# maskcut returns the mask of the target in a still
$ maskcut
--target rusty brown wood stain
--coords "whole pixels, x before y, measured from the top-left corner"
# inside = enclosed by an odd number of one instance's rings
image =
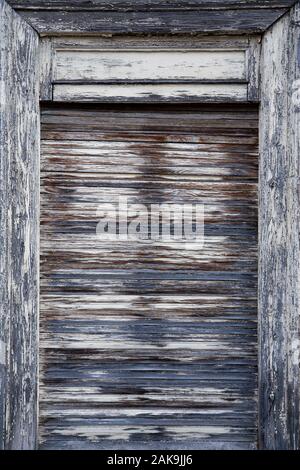
[[[124,448],[255,448],[257,436],[257,200],[258,142],[258,112],[255,106],[134,106],[47,107],[42,110],[41,214],[40,435],[41,448]],[[180,249],[171,242],[167,245],[157,243],[149,245],[102,241],[96,236],[97,206],[117,200],[119,196],[128,197],[130,203],[205,203],[205,247],[198,251]]]

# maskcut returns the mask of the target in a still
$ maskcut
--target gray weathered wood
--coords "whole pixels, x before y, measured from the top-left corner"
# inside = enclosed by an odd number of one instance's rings
[[[170,1],[156,0],[65,0],[7,0],[15,9],[38,10],[62,10],[66,11],[71,10],[118,10],[122,11],[156,10],[181,10],[222,9],[242,9],[251,7],[256,9],[267,8],[275,8],[288,7],[294,4],[296,0],[174,0]]]
[[[51,101],[53,97],[52,89],[53,75],[53,67],[54,63],[53,58],[54,51],[53,50],[53,44],[50,38],[45,37],[40,41],[39,52],[40,76],[39,74],[40,90],[40,101]]]
[[[260,446],[268,448],[299,448],[299,301],[298,297],[299,287],[299,108],[299,6],[265,35],[263,46],[264,55],[263,66],[261,130],[261,191],[260,312],[261,357],[260,371]],[[37,200],[36,186],[37,168],[34,164],[37,144],[36,105],[28,106],[27,99],[36,95],[33,86],[35,78],[29,80],[30,72],[36,74],[36,63],[32,55],[37,40],[31,29],[21,23],[4,2],[0,0],[1,14],[0,34],[1,44],[1,121],[0,136],[1,158],[1,214],[0,341],[0,415],[0,439],[2,448],[32,448],[35,440],[35,386],[34,381],[36,353],[28,354],[29,349],[35,345],[37,300],[36,256],[33,247],[36,242],[36,227],[32,223],[36,220]],[[44,34],[68,33],[161,32],[202,32],[225,33],[263,31],[279,18],[293,2],[283,0],[269,1],[224,0],[173,2],[175,6],[142,0],[134,8],[124,0],[99,1],[93,0],[83,8],[82,2],[50,2],[14,0],[14,6]],[[41,95],[45,99],[51,95],[50,82]],[[248,90],[248,99],[256,99],[257,90]],[[32,148],[33,160],[27,160],[27,148]],[[18,131],[30,128],[36,130],[31,135]],[[18,38],[20,45],[19,50],[12,38]],[[31,118],[25,120],[28,111]],[[131,10],[126,14],[117,12]],[[42,73],[47,74],[47,65]],[[149,20],[155,23],[149,27]]]
[[[86,36],[76,35],[56,36],[50,38],[53,44],[54,50],[65,49],[87,50],[100,49],[115,49],[119,50],[128,49],[159,49],[178,50],[182,49],[186,50],[197,49],[214,49],[239,50],[246,50],[249,45],[251,40],[248,36],[240,35],[233,35],[205,36],[196,34],[192,36],[188,35],[160,36],[136,36],[132,35],[116,36]],[[259,40],[260,35],[255,35],[250,37]]]
[[[270,449],[299,449],[299,407],[300,389],[299,366],[300,332],[299,324],[300,302],[300,243],[299,239],[300,227],[299,175],[300,161],[300,93],[300,27],[295,21],[300,13],[299,3],[286,17],[275,25],[264,37],[262,47],[262,80],[260,146],[261,155],[260,170],[260,248],[259,281],[260,343],[260,447]]]
[[[253,102],[251,101],[257,102],[260,98],[259,94],[260,88],[260,70],[261,48],[261,38],[254,37],[249,40],[250,44],[246,51],[246,64],[248,84],[248,101]]]
[[[220,80],[224,81],[246,80],[246,63],[244,50],[229,51],[220,49],[216,50],[174,50],[156,49],[150,50],[138,49],[120,50],[81,50],[73,49],[60,49],[56,51],[54,77],[54,81],[81,81],[87,83],[98,81],[115,80],[136,81],[151,80],[159,82],[163,80],[175,80],[179,82],[187,80],[200,81],[209,81]]]
[[[41,229],[40,424],[41,448],[46,449],[85,448],[152,449],[156,447],[189,449],[256,448],[257,440],[257,189],[258,163],[258,111],[256,106],[158,105],[51,106],[42,110],[41,185]],[[128,197],[129,204],[205,203],[205,246],[194,251],[173,240],[145,242],[104,240],[95,234],[100,212],[107,209],[107,203],[116,203],[119,197]]]
[[[76,84],[55,84],[53,88],[53,101],[60,102],[80,102],[84,103],[95,102],[180,102],[247,102],[247,84],[229,83],[178,83],[144,84]]]
[[[39,135],[38,78],[38,35],[4,1],[0,0],[0,76],[1,80],[0,95],[1,112],[0,129],[0,220],[0,339],[2,354],[0,369],[0,448],[13,449],[31,449],[35,447],[37,434],[37,334],[38,308],[38,251]]]
[[[217,10],[219,9],[160,11],[86,11],[80,10],[76,11],[58,10],[20,10],[20,14],[42,35],[74,34],[152,34],[196,33],[231,34],[262,33],[287,11],[287,7],[282,8],[252,8]]]
[[[259,75],[260,35],[249,38],[240,36],[224,37],[210,36],[205,37],[185,38],[145,38],[133,37],[121,38],[81,37],[42,38],[41,59],[43,63],[41,67],[41,99],[59,101],[79,101],[83,102],[96,101],[159,101],[168,100],[216,102],[243,101],[258,101]]]

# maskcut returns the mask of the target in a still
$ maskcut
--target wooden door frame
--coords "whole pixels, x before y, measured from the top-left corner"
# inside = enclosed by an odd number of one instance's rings
[[[259,449],[299,449],[299,420],[300,386],[299,362],[300,340],[299,310],[300,298],[300,209],[299,186],[300,158],[300,38],[300,3],[298,2],[286,15],[265,32],[262,43],[260,116],[259,227],[258,315],[259,325]],[[37,449],[38,431],[38,322],[39,300],[39,105],[39,36],[4,0],[0,0],[0,96],[1,112],[0,135],[0,181],[1,185],[0,200],[0,302],[0,449]]]

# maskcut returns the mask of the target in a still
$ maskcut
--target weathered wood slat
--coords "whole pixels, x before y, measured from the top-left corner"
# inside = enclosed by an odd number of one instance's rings
[[[37,360],[38,346],[37,342],[38,318],[38,217],[39,195],[39,139],[38,68],[38,36],[4,1],[0,0],[0,100],[1,106],[0,129],[0,233],[0,347],[1,351],[0,364],[0,449],[35,449],[37,438]]]
[[[72,34],[151,34],[197,33],[230,34],[250,34],[263,32],[287,11],[287,7],[275,8],[253,8],[217,10],[200,10],[160,11],[130,11],[126,12],[114,11],[88,11],[26,10],[18,10],[23,18],[27,21],[42,35]]]
[[[275,449],[299,449],[300,441],[299,410],[300,394],[299,356],[300,352],[299,294],[300,252],[299,235],[300,231],[299,164],[300,149],[299,144],[300,115],[299,98],[300,69],[299,54],[300,25],[296,22],[299,17],[300,7],[299,2],[294,10],[266,34],[262,46],[262,86],[261,125],[260,205],[260,259],[259,268],[260,282],[259,299],[260,321],[260,444],[262,448]]]
[[[159,142],[163,136],[166,143],[190,143],[223,144],[238,143],[248,145],[257,144],[258,140],[255,129],[238,129],[235,136],[229,135],[227,130],[212,127],[210,135],[196,137],[188,134],[178,134],[175,129],[173,134],[166,135],[157,131],[146,136],[141,132],[137,131],[133,132],[117,132],[118,136],[119,142],[130,142],[135,138],[137,142]],[[91,156],[88,151],[78,149],[78,147],[85,147],[74,140],[78,135],[83,143],[87,140],[91,142],[92,140],[101,141],[105,152],[105,142],[109,142],[116,139],[116,131],[109,134],[99,132],[95,133],[65,131],[66,140],[73,141],[73,145],[75,149],[73,155],[75,159],[81,151],[82,158]],[[49,140],[57,140],[59,145],[63,134],[59,131],[47,131],[46,126],[42,133],[42,138],[44,141]],[[45,146],[45,153],[52,159],[51,155],[55,154],[55,149],[50,149]],[[216,151],[213,158],[222,160],[221,154]],[[60,155],[63,156],[65,144],[61,142]],[[208,158],[211,152],[202,152],[203,159]],[[169,161],[170,157],[165,156],[165,164]],[[118,156],[112,157],[112,161],[117,161]],[[125,162],[130,157],[130,153],[129,156],[125,156]],[[121,164],[123,160],[120,159],[119,163]],[[137,159],[136,164],[140,161]]]
[[[246,52],[246,66],[248,82],[248,102],[255,102],[259,101],[260,95],[260,74],[261,46],[261,42],[256,39],[258,38],[251,38],[249,47]]]
[[[54,49],[75,49],[79,50],[108,49],[116,49],[120,50],[141,49],[147,50],[160,49],[176,50],[209,49],[244,50],[250,45],[250,37],[243,35],[211,35],[205,36],[196,34],[192,36],[188,35],[161,36],[161,35],[142,36],[126,35],[119,36],[85,35],[77,35],[72,35],[54,36],[49,38],[53,44]],[[261,40],[259,35],[250,36],[257,41]],[[41,42],[47,39],[42,37]]]
[[[134,448],[153,448],[163,442],[166,449],[182,445],[188,448],[256,448],[257,316],[257,194],[258,148],[257,136],[258,118],[256,107],[154,106],[104,106],[98,107],[49,107],[42,111],[41,306],[40,342],[41,369],[40,406],[41,447],[45,449],[82,448]],[[184,249],[174,242],[156,242],[148,245],[98,240],[96,234],[97,210],[120,195],[127,196],[131,202],[205,202],[205,247],[201,250]]]
[[[86,84],[55,84],[53,88],[53,101],[60,102],[79,102],[83,103],[94,102],[175,102],[241,102],[246,102],[248,97],[247,90],[247,84],[186,84],[182,83],[176,84],[125,84],[112,86],[103,84]]]
[[[204,51],[200,50],[186,51],[159,50],[145,51],[113,51],[105,51],[57,50],[55,58],[55,81],[66,81],[79,80],[86,82],[113,80],[121,79],[127,81],[159,80],[160,81],[173,79],[179,82],[187,80],[209,80],[214,81],[221,80],[225,82],[229,80],[236,81],[246,79],[245,51]]]
[[[137,279],[134,275],[130,276],[130,269],[125,270],[129,279],[123,279],[119,273],[120,279],[110,277],[110,269],[105,270],[102,276],[88,266],[83,266],[76,276],[72,274],[76,268],[74,264],[68,263],[69,273],[66,268],[62,273],[54,271],[51,279],[42,280],[42,285],[49,294],[49,299],[46,295],[45,300],[47,308],[59,315],[59,307],[67,314],[76,313],[76,309],[83,310],[92,315],[97,311],[101,313],[103,309],[107,308],[109,312],[123,310],[133,316],[139,312],[143,306],[144,296],[147,296],[147,305],[151,305],[148,310],[145,306],[147,313],[151,313],[151,308],[154,315],[160,315],[160,308],[164,312],[173,309],[179,314],[186,314],[185,309],[180,303],[186,303],[187,312],[196,315],[206,309],[212,310],[215,306],[227,311],[230,307],[234,311],[242,307],[240,288],[249,298],[244,307],[254,307],[251,303],[255,299],[256,279],[254,275],[245,280],[234,279],[227,279],[224,271],[222,278],[218,280],[214,279],[214,272],[203,271],[203,277],[198,280],[196,275],[193,280],[164,279],[165,270],[160,272],[162,279]],[[107,294],[113,294],[119,292],[120,302],[124,301],[122,307],[113,309],[107,298]],[[175,280],[178,284],[177,297],[172,301],[168,296],[172,294]],[[230,304],[224,305],[224,294],[234,298]],[[58,297],[64,293],[68,296],[63,301]],[[214,293],[218,297],[214,303],[211,298]],[[97,292],[102,295],[97,302]],[[187,276],[192,277],[192,272],[188,272]],[[91,281],[85,280],[87,275]],[[126,294],[131,296],[122,298]],[[157,299],[150,296],[157,295]],[[141,268],[138,275],[141,276]],[[83,306],[86,301],[86,308]],[[165,299],[163,294],[167,295]],[[196,295],[200,295],[199,299]]]
[[[177,441],[171,440],[167,441],[160,438],[157,440],[152,439],[153,435],[150,428],[149,439],[149,443],[147,449],[155,451],[160,450],[164,451],[169,450],[177,451],[179,447],[183,450],[213,450],[217,448],[224,450],[253,450],[254,446],[245,442],[236,442],[233,444],[230,442],[222,441],[222,435],[219,440],[215,440],[213,436],[209,439],[196,440],[194,439],[182,441]],[[140,442],[135,443],[133,448],[132,444],[128,443],[124,444],[124,440],[111,440],[108,447],[107,442],[98,441],[97,443],[91,442],[87,442],[86,436],[78,437],[70,437],[72,431],[64,436],[58,434],[58,438],[50,437],[45,450],[54,448],[59,446],[63,450],[76,450],[79,448],[83,450],[105,450],[103,451],[112,450],[119,451],[121,445],[123,450],[144,450],[144,444]],[[208,438],[210,429],[211,428],[207,427],[202,429],[202,437]],[[116,435],[119,429],[116,428]],[[187,434],[187,440],[189,437]]]
[[[249,6],[257,8],[276,8],[285,7],[287,8],[295,3],[295,0],[172,0],[172,2],[164,2],[161,0],[71,0],[10,0],[8,1],[15,9],[36,10],[62,10],[66,11],[71,10],[122,10],[131,10],[135,11],[142,10],[187,10],[191,9],[195,10],[208,9],[229,9],[233,8],[238,9],[249,8]]]
[[[148,105],[147,109],[151,111],[151,115],[141,109],[139,112],[139,122],[137,122],[131,112],[131,106],[109,106],[103,106],[98,110],[87,106],[80,109],[69,107],[67,109],[63,107],[57,109],[50,107],[43,112],[43,125],[42,132],[49,124],[53,130],[57,130],[82,132],[82,118],[84,117],[87,127],[86,132],[90,131],[94,133],[98,130],[104,128],[108,135],[117,131],[118,135],[122,135],[120,131],[124,129],[124,124],[130,128],[134,125],[134,131],[141,131],[143,127],[146,123],[149,130],[145,136],[146,137],[155,130],[158,131],[162,130],[170,135],[177,130],[183,135],[187,134],[193,135],[194,139],[199,139],[203,137],[199,131],[204,127],[208,127],[212,128],[217,127],[224,129],[231,128],[252,128],[257,129],[258,123],[258,117],[252,106],[233,106],[227,111],[228,107],[219,105],[206,107],[201,106],[201,115],[193,115],[193,110],[198,109],[196,105],[180,106],[180,113],[176,107],[169,105],[164,113],[165,120],[157,111],[157,107]],[[187,123],[188,127],[184,128],[178,119],[179,116]],[[223,111],[227,112],[226,126],[224,126]],[[192,134],[196,132],[196,136]]]
[[[53,67],[54,66],[53,59],[54,50],[53,49],[53,44],[51,38],[47,37],[40,41],[39,48],[40,76],[39,74],[40,94],[40,101],[52,101],[52,85],[54,72]]]

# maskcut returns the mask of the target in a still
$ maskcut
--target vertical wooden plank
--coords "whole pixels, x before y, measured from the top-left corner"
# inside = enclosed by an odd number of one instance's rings
[[[32,449],[36,446],[37,406],[37,332],[38,310],[38,242],[39,158],[39,112],[38,89],[38,35],[4,1],[0,0],[0,76],[1,80],[0,95],[1,110],[0,139],[0,247],[0,332],[1,356],[0,397],[0,448],[13,449]]]
[[[249,39],[249,47],[246,52],[246,67],[248,83],[248,101],[253,102],[258,102],[260,97],[260,89],[259,91],[260,83],[260,65],[261,43],[261,37],[254,37]]]
[[[51,38],[46,37],[41,39],[40,42],[39,52],[40,58],[40,101],[52,101],[52,93],[53,71],[53,55],[54,53],[52,45],[53,43]]]
[[[300,104],[299,99],[300,51],[299,47],[300,27],[296,20],[299,15],[300,5],[299,2],[290,13],[273,27],[264,37],[262,47],[262,86],[260,130],[261,134],[260,195],[260,262],[259,266],[260,360],[260,447],[270,449],[299,449],[299,402],[300,396],[299,361],[299,345],[300,249],[299,239],[300,225],[299,171],[300,156],[299,135],[299,120]]]

